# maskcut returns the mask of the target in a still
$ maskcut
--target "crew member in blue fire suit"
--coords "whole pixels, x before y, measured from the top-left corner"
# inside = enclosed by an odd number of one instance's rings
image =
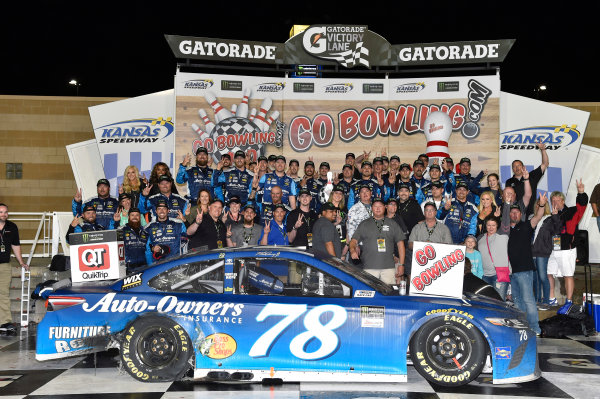
[[[191,159],[189,155],[184,156],[184,161],[180,164],[176,178],[176,182],[179,184],[187,183],[188,195],[191,203],[196,205],[198,198],[198,194],[201,189],[207,189],[214,197],[213,180],[214,169],[208,167],[208,150],[204,147],[199,147],[196,152],[196,166],[190,167]]]
[[[186,236],[186,229],[185,225],[181,220],[168,217],[169,213],[168,203],[165,201],[159,201],[156,205],[156,212],[157,218],[146,226],[144,230],[148,237],[145,254],[147,265],[159,260],[179,255],[181,246],[181,239]]]
[[[124,255],[128,274],[137,268],[146,265],[146,245],[149,237],[141,224],[141,211],[137,208],[130,208],[128,218],[128,223],[121,227],[123,233],[124,251]]]
[[[456,187],[456,198],[451,200],[447,198],[438,211],[437,216],[437,220],[444,220],[444,223],[450,230],[454,244],[461,244],[468,235],[476,235],[478,210],[476,206],[467,200],[468,190],[467,185],[462,181],[458,181]]]
[[[97,196],[93,197],[82,204],[82,193],[81,188],[77,191],[72,202],[72,210],[73,216],[83,215],[82,209],[90,205],[94,207],[96,214],[95,222],[108,230],[113,219],[114,214],[117,210],[119,206],[119,200],[110,196],[110,182],[106,179],[100,179],[97,183]]]

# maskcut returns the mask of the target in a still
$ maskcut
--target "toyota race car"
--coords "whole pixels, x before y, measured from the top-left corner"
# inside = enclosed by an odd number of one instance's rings
[[[358,268],[336,258],[319,259],[307,252],[287,247],[256,247],[192,253],[155,264],[108,285],[85,283],[57,290],[48,299],[48,310],[37,330],[36,360],[54,359],[119,348],[121,364],[134,379],[151,382],[178,380],[193,370],[193,378],[208,381],[261,381],[265,379],[288,381],[355,381],[402,382],[407,380],[407,353],[417,371],[432,383],[447,386],[457,386],[473,381],[481,372],[488,358],[492,364],[494,384],[530,381],[541,376],[537,361],[536,335],[528,326],[523,313],[498,301],[466,293],[462,299],[416,296],[401,296],[391,287]]]

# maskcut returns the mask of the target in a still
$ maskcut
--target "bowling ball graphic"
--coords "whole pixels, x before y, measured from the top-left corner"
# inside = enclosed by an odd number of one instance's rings
[[[213,154],[214,161],[218,162],[223,154],[234,153],[240,149],[248,154],[248,150],[254,150],[256,153],[256,157],[260,156],[264,144],[247,144],[249,141],[236,140],[236,136],[241,136],[247,133],[257,133],[261,131],[254,122],[246,118],[234,116],[221,121],[217,124],[211,133],[211,136],[216,144],[218,136],[234,136],[227,139],[227,147],[221,149],[216,148]],[[233,143],[233,147],[229,145]]]

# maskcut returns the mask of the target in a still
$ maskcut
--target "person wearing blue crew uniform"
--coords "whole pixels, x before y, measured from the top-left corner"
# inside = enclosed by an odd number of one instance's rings
[[[150,186],[143,190],[139,200],[138,207],[142,213],[150,213],[151,219],[156,220],[156,209],[157,203],[163,201],[168,203],[169,209],[169,218],[179,218],[179,213],[184,214],[189,205],[188,201],[181,196],[172,192],[173,183],[172,178],[166,175],[163,175],[158,178],[159,193],[151,196],[147,197],[152,187]]]
[[[432,193],[433,183],[439,183],[444,189],[442,195],[447,195],[454,196],[454,188],[452,184],[452,180],[442,175],[441,168],[438,164],[433,164],[429,166],[429,171],[431,180],[425,185],[421,187],[417,190],[416,198],[419,203],[422,204],[428,199],[426,198],[432,197]]]
[[[186,228],[184,223],[179,219],[169,218],[169,206],[167,202],[163,200],[156,203],[156,219],[148,224],[144,229],[145,233],[148,238],[145,251],[146,263],[149,265],[159,260],[169,258],[180,254],[182,237],[186,237]]]
[[[70,243],[69,236],[73,233],[79,233],[83,232],[94,231],[111,230],[114,223],[110,223],[108,229],[96,222],[97,213],[93,205],[89,204],[83,208],[83,212],[81,214],[81,221],[77,214],[69,226],[66,236],[67,243]]]
[[[261,224],[266,225],[269,221],[273,219],[273,213],[276,207],[282,204],[287,213],[292,209],[282,203],[282,189],[278,186],[273,186],[271,189],[271,202],[263,202],[258,204],[259,211],[258,215],[260,217],[258,221]]]
[[[95,222],[107,229],[108,229],[113,219],[113,215],[117,210],[119,206],[119,202],[117,198],[110,196],[110,182],[106,179],[100,179],[97,183],[97,196],[93,197],[82,204],[82,192],[80,188],[75,195],[72,202],[72,210],[73,216],[83,215],[82,209],[87,207],[88,205],[92,205],[96,212]]]
[[[487,171],[481,171],[477,176],[473,177],[470,172],[471,170],[471,162],[469,158],[465,157],[461,159],[459,164],[460,172],[455,178],[457,183],[460,181],[464,182],[469,190],[469,195],[467,200],[477,205],[479,204],[479,196],[482,192],[481,185],[481,180],[485,175]]]
[[[137,208],[131,208],[129,211],[129,215],[128,222],[120,228],[123,233],[124,253],[127,272],[132,272],[145,265],[147,261],[146,256],[146,245],[149,237],[141,224],[141,211]]]
[[[424,178],[425,166],[424,161],[418,159],[413,162],[413,175],[409,181],[413,183],[417,190],[423,187],[429,185],[430,181]],[[415,195],[416,198],[416,192]]]
[[[477,231],[477,222],[478,210],[476,206],[467,200],[467,196],[469,191],[467,185],[462,181],[458,181],[456,187],[456,199],[446,198],[443,204],[438,211],[436,217],[439,220],[444,220],[444,223],[450,230],[454,244],[460,244],[464,242],[465,238],[469,235],[476,235]]]
[[[310,208],[318,213],[317,209],[320,209],[321,205],[319,198],[319,194],[324,185],[320,179],[314,175],[315,171],[314,161],[310,160],[305,162],[304,169],[305,171],[305,175],[302,182],[300,184],[300,188],[306,188],[310,192],[312,197],[311,202]]]
[[[387,200],[390,194],[385,190],[384,186],[378,184],[372,177],[373,166],[370,161],[363,161],[361,167],[361,179],[353,183],[351,187],[351,191],[348,197],[348,209],[352,208],[354,204],[360,201],[359,195],[360,193],[360,188],[367,185],[371,191],[371,198],[379,197]]]
[[[261,191],[263,192],[263,196],[262,201],[268,203],[272,202],[271,191],[274,186],[280,187],[282,191],[282,195],[281,202],[289,206],[293,211],[296,207],[297,186],[293,179],[285,174],[286,159],[283,155],[278,155],[274,165],[275,169],[274,172],[268,173],[262,176],[259,181],[257,187],[255,183],[252,184],[252,190]]]
[[[289,240],[287,232],[285,219],[287,214],[285,206],[282,204],[278,204],[274,207],[273,214],[273,219],[264,224],[264,228],[259,241],[261,245],[289,245]]]
[[[357,181],[354,177],[353,167],[349,164],[344,164],[341,177],[336,185],[343,188],[343,192],[344,198],[346,204],[348,203],[348,199],[351,193],[352,189],[352,185]]]
[[[208,167],[208,150],[204,147],[199,147],[196,151],[196,166],[190,167],[191,159],[190,155],[186,154],[183,161],[179,166],[176,178],[176,182],[179,184],[187,183],[188,195],[191,203],[197,203],[198,198],[198,194],[201,189],[208,189],[214,196],[213,179],[214,170]]]
[[[401,185],[407,186],[409,190],[409,197],[416,200],[417,188],[415,182],[411,178],[411,166],[407,163],[402,163],[399,167],[399,174],[397,178],[396,184],[394,186],[394,192],[393,196],[399,199],[399,189]]]
[[[384,172],[384,164],[383,157],[378,156],[373,159],[373,167],[372,178],[376,183],[379,188],[378,190],[380,195],[386,202],[388,198],[392,197],[395,191],[395,180],[390,181],[390,175]],[[387,176],[387,179],[384,177]]]
[[[228,171],[221,172],[216,181],[215,196],[223,202],[228,203],[232,196],[238,196],[242,202],[243,206],[247,202],[254,175],[245,166],[246,153],[240,150],[234,154],[234,168]]]

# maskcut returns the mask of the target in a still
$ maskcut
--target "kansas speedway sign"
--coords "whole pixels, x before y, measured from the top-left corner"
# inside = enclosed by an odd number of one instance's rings
[[[422,44],[392,45],[387,40],[364,25],[352,25],[334,24],[332,25],[311,25],[304,31],[292,37],[285,43],[262,42],[170,35],[164,35],[176,58],[185,59],[199,59],[226,62],[296,65],[300,64],[315,65],[338,65],[348,69],[357,67],[368,68],[376,67],[479,63],[501,63],[516,40],[512,39],[463,42],[445,42]]]

